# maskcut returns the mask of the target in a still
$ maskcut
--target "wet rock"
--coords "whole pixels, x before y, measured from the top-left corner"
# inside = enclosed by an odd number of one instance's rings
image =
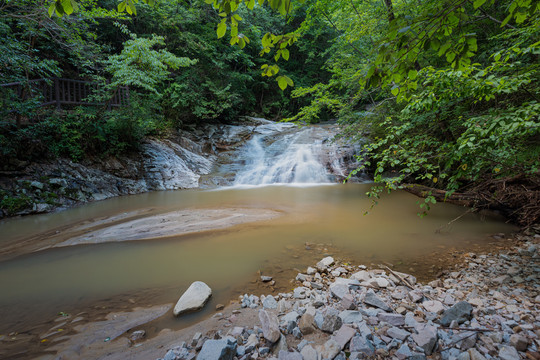
[[[136,331],[135,331],[131,334],[130,339],[132,341],[137,341],[145,337],[146,333],[144,330],[138,330]]]
[[[364,303],[381,309],[388,312],[392,311],[392,309],[376,295],[373,291],[374,290],[369,290],[366,295],[364,299]]]
[[[174,308],[173,312],[176,317],[184,313],[189,312],[196,311],[202,309],[206,303],[210,298],[212,294],[212,290],[205,283],[200,281],[195,281],[197,282],[192,283],[188,289],[184,293],[180,298]]]
[[[348,326],[344,325],[332,336],[333,340],[337,342],[340,346],[342,351],[344,349],[346,345],[356,333],[356,330]]]
[[[204,344],[200,352],[197,357],[197,360],[232,360],[236,352],[237,343],[236,339],[229,337],[223,339],[217,340],[207,340]]]
[[[268,282],[272,281],[272,277],[270,276],[262,276],[260,277],[262,282]]]
[[[263,310],[259,310],[259,317],[262,327],[264,338],[268,340],[270,343],[274,343],[279,340],[281,334],[279,330],[278,320],[276,316],[272,313],[268,313],[267,311]]]
[[[452,321],[457,321],[458,324],[462,324],[462,323],[471,319],[472,317],[472,313],[473,309],[472,305],[465,301],[461,301],[445,311],[444,312],[440,321],[440,325],[448,327]]]

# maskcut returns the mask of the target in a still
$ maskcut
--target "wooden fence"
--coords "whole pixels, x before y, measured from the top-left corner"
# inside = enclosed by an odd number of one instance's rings
[[[102,103],[94,102],[87,99],[101,86],[96,82],[58,78],[53,78],[49,79],[42,79],[30,80],[26,83],[18,82],[4,84],[0,84],[0,87],[7,89],[12,90],[19,99],[24,100],[38,96],[42,97],[41,98],[40,106],[56,105],[59,110],[62,105],[107,105],[109,110],[113,107],[121,107],[129,104],[129,87],[119,87],[112,97],[108,102]]]

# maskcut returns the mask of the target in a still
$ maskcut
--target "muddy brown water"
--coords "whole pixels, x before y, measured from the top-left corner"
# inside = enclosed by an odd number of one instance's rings
[[[57,213],[7,220],[0,223],[0,247],[29,243],[32,250],[61,240],[68,230],[115,216],[137,213],[139,217],[184,209],[217,209],[225,207],[260,208],[280,211],[283,215],[274,219],[237,225],[228,228],[165,238],[63,247],[23,254],[0,261],[0,335],[15,332],[40,333],[39,324],[49,325],[59,313],[82,314],[94,316],[139,305],[174,303],[191,282],[198,280],[206,282],[213,290],[213,297],[202,312],[175,319],[171,313],[152,323],[152,330],[184,327],[214,313],[216,304],[227,304],[243,293],[289,292],[295,285],[290,281],[298,270],[303,270],[327,255],[357,264],[373,264],[390,263],[397,269],[412,273],[422,279],[430,278],[451,259],[453,253],[495,246],[492,234],[512,232],[516,229],[500,220],[476,214],[466,214],[448,226],[449,222],[463,214],[466,209],[446,204],[436,204],[426,218],[418,217],[417,197],[399,191],[386,196],[365,216],[372,202],[365,194],[370,184],[349,184],[300,187],[288,186],[275,186],[235,189],[155,192],[100,201]],[[276,281],[275,287],[257,281],[260,274],[273,276]]]

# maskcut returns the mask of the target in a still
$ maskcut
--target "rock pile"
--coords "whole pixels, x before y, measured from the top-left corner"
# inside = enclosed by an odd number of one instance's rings
[[[259,297],[246,294],[240,298],[240,307],[258,309],[260,324],[219,329],[211,339],[197,332],[190,344],[185,343],[168,351],[163,359],[241,359],[276,358],[282,360],[353,359],[377,358],[408,359],[452,359],[467,360],[500,359],[505,360],[540,359],[540,287],[538,283],[540,272],[540,235],[524,236],[521,246],[505,253],[484,255],[468,254],[465,266],[425,285],[419,284],[413,276],[386,269],[369,270],[364,266],[354,266],[336,263],[331,256],[321,260],[316,266],[297,276],[298,285],[293,292]]]

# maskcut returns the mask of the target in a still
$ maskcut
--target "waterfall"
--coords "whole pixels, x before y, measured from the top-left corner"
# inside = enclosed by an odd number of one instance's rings
[[[282,123],[273,123],[259,126],[255,129],[252,138],[239,150],[237,159],[244,164],[237,173],[233,185],[296,184],[312,184],[331,183],[335,182],[335,174],[340,175],[346,170],[333,168],[342,166],[336,156],[342,155],[336,150],[337,145],[329,141],[335,133],[327,128],[314,126],[299,128],[292,124]]]

